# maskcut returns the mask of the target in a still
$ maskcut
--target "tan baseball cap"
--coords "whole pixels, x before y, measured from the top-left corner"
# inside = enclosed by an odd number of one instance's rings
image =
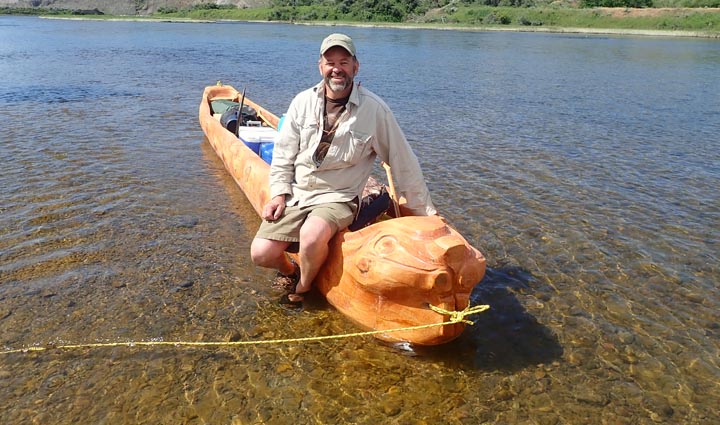
[[[326,37],[323,41],[321,45],[320,52],[321,55],[331,48],[337,46],[342,47],[349,52],[352,56],[356,56],[356,50],[352,39],[347,35],[338,33],[334,33]]]

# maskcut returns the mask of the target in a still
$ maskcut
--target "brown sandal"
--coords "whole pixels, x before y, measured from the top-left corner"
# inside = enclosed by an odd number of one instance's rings
[[[284,290],[286,293],[281,296],[279,303],[283,306],[291,308],[301,308],[304,299],[302,295],[296,293],[296,289],[300,279],[300,269],[297,263],[290,257],[290,261],[294,267],[293,273],[289,275],[284,275],[278,272],[274,281],[273,282],[273,286]]]
[[[279,272],[277,272],[276,276],[271,285],[276,288],[282,289],[289,292],[295,292],[295,289],[300,279],[300,270],[298,265],[294,260],[290,259],[290,260],[294,267],[294,271],[289,275],[285,275]]]

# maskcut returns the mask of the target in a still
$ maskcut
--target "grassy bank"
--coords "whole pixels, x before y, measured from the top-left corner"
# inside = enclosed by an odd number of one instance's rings
[[[639,10],[598,8],[590,9],[552,8],[494,8],[460,7],[453,13],[449,13],[445,20],[449,22],[476,25],[501,25],[526,27],[531,26],[602,29],[655,30],[697,31],[720,32],[720,10],[710,13],[706,12],[702,9],[677,9],[673,10],[644,9]],[[641,12],[649,10],[655,10],[656,14],[645,14]]]
[[[235,8],[175,10],[156,13],[145,17],[133,16],[123,17],[82,14],[84,18],[103,19],[136,19],[140,18],[170,20],[183,20],[188,19],[204,21],[215,20],[266,21],[321,24],[374,25],[452,29],[530,31],[549,31],[628,34],[672,35],[720,38],[720,8],[585,8],[542,6],[532,7],[447,6],[429,11],[421,16],[414,16],[402,22],[363,21],[349,18],[333,6],[314,5],[310,6],[239,9]],[[24,14],[47,14],[63,16],[79,16],[68,11],[50,11],[39,9],[23,9]],[[7,8],[0,8],[0,15]]]
[[[720,9],[692,8],[655,9],[540,7],[521,8],[509,7],[469,6],[446,7],[434,10],[401,23],[372,22],[351,20],[339,13],[336,7],[310,6],[299,7],[209,10],[193,10],[154,14],[155,17],[175,17],[218,20],[226,19],[241,20],[281,21],[339,24],[369,24],[431,27],[524,30],[548,30],[566,28],[596,30],[607,29],[611,32],[622,32],[622,30],[655,32],[660,31],[688,32],[699,36],[720,37]]]

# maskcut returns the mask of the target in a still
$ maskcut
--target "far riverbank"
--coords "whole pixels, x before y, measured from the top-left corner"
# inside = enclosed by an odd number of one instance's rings
[[[173,22],[211,22],[224,21],[292,23],[302,25],[381,27],[404,29],[424,29],[470,31],[501,31],[646,36],[655,37],[687,37],[720,39],[720,8],[597,8],[541,7],[526,8],[475,6],[445,7],[436,9],[410,21],[398,22],[377,22],[345,20],[343,16],[334,15],[324,10],[324,6],[299,6],[285,10],[278,8],[224,9],[181,10],[170,13],[156,13],[149,15],[118,16],[114,15],[97,15],[45,14],[38,10],[37,14],[43,17],[60,19],[129,20]]]
[[[332,26],[345,26],[389,28],[402,29],[424,29],[450,31],[507,32],[565,33],[574,34],[632,36],[665,37],[687,37],[720,39],[720,33],[715,32],[697,31],[669,30],[629,29],[607,28],[589,28],[555,27],[497,26],[472,26],[440,24],[425,24],[403,23],[399,24],[389,23],[365,23],[345,22],[341,23],[331,22],[293,22],[299,25]]]
[[[720,38],[720,8],[608,8],[532,7],[447,6],[429,11],[423,15],[401,22],[356,21],[323,6],[314,5],[288,8],[204,10],[191,10],[151,15],[155,17],[163,16],[202,19],[278,22],[317,25],[344,25],[374,27],[437,29],[442,30],[540,32],[630,35]]]
[[[471,26],[455,24],[415,23],[387,23],[302,21],[289,22],[285,21],[271,21],[236,19],[205,19],[160,17],[156,16],[141,17],[137,16],[43,16],[38,17],[45,19],[76,20],[132,21],[150,22],[149,21],[172,23],[207,23],[227,21],[234,22],[278,23],[287,24],[321,26],[348,26],[372,28],[417,29],[424,29],[445,31],[508,32],[564,33],[573,34],[604,35],[631,36],[707,38],[720,39],[720,32],[673,30],[661,30],[614,28],[598,28],[522,26],[499,26],[479,25]]]

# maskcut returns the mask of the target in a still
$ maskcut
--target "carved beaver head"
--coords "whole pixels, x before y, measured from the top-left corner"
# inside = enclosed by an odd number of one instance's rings
[[[479,283],[485,272],[485,258],[439,216],[427,217],[405,217],[384,221],[358,231],[344,234],[343,248],[345,285],[350,284],[357,286],[353,289],[355,307],[362,308],[358,304],[360,298],[374,310],[376,323],[369,325],[376,329],[385,329],[441,322],[447,318],[427,308],[429,303],[450,311],[462,310],[468,306],[470,293],[475,285]],[[443,341],[457,337],[441,334],[449,330],[438,327],[436,338]],[[461,333],[461,329],[449,332]]]

